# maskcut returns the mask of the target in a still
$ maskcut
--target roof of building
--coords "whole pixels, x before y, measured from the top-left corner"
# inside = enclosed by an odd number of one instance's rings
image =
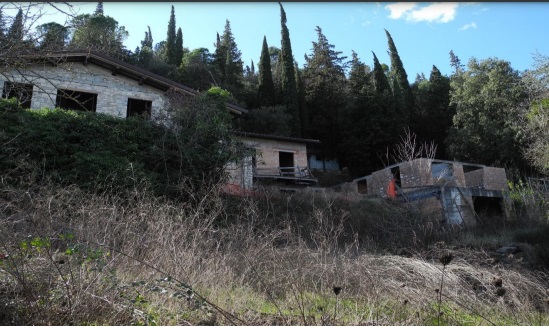
[[[239,131],[232,131],[238,136],[256,138],[276,140],[302,143],[313,144],[320,144],[320,141],[315,139],[308,139],[292,137],[278,136],[279,135],[262,134],[249,132]]]
[[[112,75],[121,75],[138,81],[140,85],[145,84],[163,91],[173,90],[180,91],[186,94],[193,95],[199,95],[198,91],[179,83],[118,59],[109,56],[101,52],[89,50],[73,50],[71,51],[64,51],[43,53],[39,55],[35,54],[23,55],[20,57],[28,57],[37,60],[42,60],[47,63],[54,65],[64,62],[81,62],[85,65],[92,63],[101,67],[111,70]],[[226,105],[230,111],[235,114],[240,115],[249,111],[237,105],[229,103]]]

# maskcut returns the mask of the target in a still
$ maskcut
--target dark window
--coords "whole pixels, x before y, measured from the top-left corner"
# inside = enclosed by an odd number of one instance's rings
[[[97,94],[71,90],[65,89],[58,89],[57,93],[56,102],[56,106],[63,109],[67,109],[85,111],[90,111],[95,112],[97,103]]]
[[[279,154],[279,166],[281,169],[281,173],[284,175],[293,175],[294,173],[294,154],[291,152],[286,152],[280,151]]]
[[[399,165],[395,167],[391,168],[391,174],[395,180],[395,182],[396,186],[400,187],[402,186],[401,181]]]
[[[150,119],[151,113],[152,101],[129,98],[128,97],[127,110],[127,117],[141,117],[146,119]]]
[[[492,197],[477,196],[473,196],[472,199],[475,212],[481,219],[488,219],[501,217],[504,213],[502,203],[502,198]]]
[[[2,98],[8,99],[11,98],[17,98],[21,104],[22,108],[29,109],[31,106],[31,102],[33,90],[33,85],[24,83],[13,82],[5,81],[2,96]]]

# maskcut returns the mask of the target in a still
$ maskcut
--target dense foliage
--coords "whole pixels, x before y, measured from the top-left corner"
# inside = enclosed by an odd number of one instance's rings
[[[136,118],[120,119],[109,115],[57,109],[19,110],[13,100],[2,101],[0,111],[0,169],[4,172],[20,172],[16,176],[34,175],[35,181],[46,177],[62,185],[78,185],[84,188],[99,190],[108,187],[120,191],[129,190],[146,181],[160,195],[177,196],[183,184],[195,187],[207,181],[218,181],[224,178],[224,164],[235,158],[237,149],[230,135],[230,118],[221,95],[214,93],[185,100],[183,105],[173,108],[174,124],[167,128],[157,123]],[[173,104],[182,104],[177,99]]]

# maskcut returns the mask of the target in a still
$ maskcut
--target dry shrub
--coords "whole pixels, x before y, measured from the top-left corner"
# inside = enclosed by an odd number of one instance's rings
[[[415,325],[430,324],[441,274],[441,266],[436,259],[429,258],[388,255],[381,252],[384,239],[400,247],[417,244],[411,231],[401,229],[417,227],[405,209],[392,207],[385,203],[352,203],[324,194],[286,195],[274,192],[255,197],[237,198],[221,195],[219,186],[207,184],[190,194],[186,203],[154,197],[145,185],[137,186],[131,194],[94,194],[74,188],[61,188],[45,183],[30,190],[19,190],[2,185],[0,197],[0,253],[11,255],[0,265],[0,321],[5,324],[98,324],[109,325],[132,324],[407,324]],[[477,319],[476,324],[487,324],[483,317],[490,319],[515,313],[514,324],[538,323],[526,315],[535,309],[547,285],[540,274],[516,271],[499,267],[481,267],[468,261],[467,255],[458,252],[455,259],[446,269],[443,301],[456,313],[464,313]],[[499,298],[490,282],[493,276],[501,276],[506,293]],[[333,291],[335,285],[343,288],[336,301]],[[457,317],[446,323],[459,324],[464,323]],[[26,251],[22,246],[23,242],[30,243]]]

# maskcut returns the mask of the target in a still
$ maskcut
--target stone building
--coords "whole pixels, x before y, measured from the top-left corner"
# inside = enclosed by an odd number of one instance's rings
[[[5,71],[0,74],[0,84],[3,88],[2,97],[7,98],[15,96],[21,100],[24,108],[38,109],[44,107],[51,108],[58,107],[66,109],[94,111],[92,112],[103,113],[125,118],[134,115],[142,115],[153,118],[158,117],[163,109],[167,92],[173,91],[186,96],[198,95],[197,91],[183,85],[130,64],[95,51],[66,51],[34,57],[30,56],[22,56],[27,63],[24,67]],[[233,115],[237,117],[248,110],[232,104],[227,105]]]
[[[226,167],[230,177],[229,182],[234,190],[249,190],[258,185],[266,185],[275,186],[279,188],[291,190],[304,186],[316,184],[317,181],[310,172],[307,157],[307,145],[318,144],[318,140],[307,139],[243,132],[235,132],[238,138],[248,147],[253,150],[253,154],[244,159],[241,163],[231,163]]]
[[[125,118],[134,115],[142,115],[151,119],[161,119],[168,93],[173,92],[185,96],[194,96],[200,94],[195,90],[130,64],[94,51],[66,51],[38,57],[28,56],[24,58],[27,66],[0,73],[0,82],[3,98],[17,97],[25,109],[56,108],[91,111]],[[306,145],[320,143],[316,140],[284,137],[235,131],[236,135],[249,147],[255,149],[255,155],[247,158],[241,163],[228,163],[226,169],[230,178],[229,189],[249,190],[256,184],[264,182],[286,185],[305,185],[317,183],[308,170]],[[235,120],[248,111],[241,107],[228,103],[227,107]]]

